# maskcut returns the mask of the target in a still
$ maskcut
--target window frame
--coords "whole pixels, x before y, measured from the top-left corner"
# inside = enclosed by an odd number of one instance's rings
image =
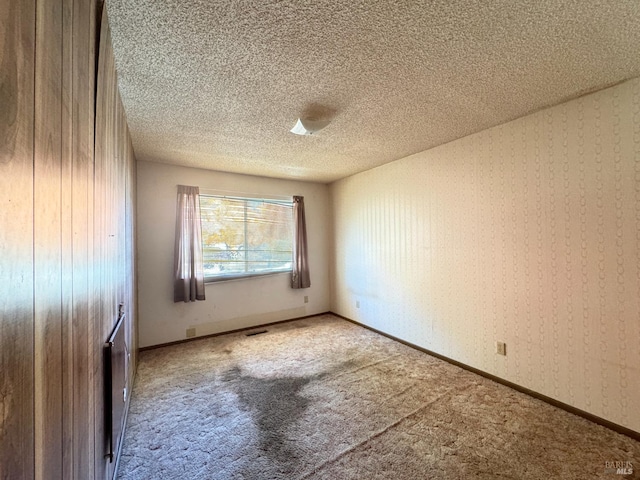
[[[275,197],[256,195],[239,195],[241,194],[232,195],[217,193],[200,192],[201,208],[202,208],[202,197],[210,197],[228,200],[261,202],[286,206],[291,208],[291,226],[294,230],[293,219],[293,197]],[[294,234],[291,237],[291,268],[284,270],[275,270],[263,272],[256,272],[236,273],[225,275],[211,276],[207,276],[203,266],[205,284],[215,283],[240,280],[253,278],[286,274],[290,275],[293,270],[293,252]],[[245,207],[245,218],[244,223],[246,232],[246,204]],[[204,223],[201,217],[201,228]],[[206,230],[202,227],[203,235]],[[204,237],[203,239],[203,251],[204,249]],[[205,259],[203,255],[203,263],[205,263]],[[247,263],[246,257],[243,263]]]

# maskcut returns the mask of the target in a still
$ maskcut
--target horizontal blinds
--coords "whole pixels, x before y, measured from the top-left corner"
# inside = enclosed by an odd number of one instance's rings
[[[217,277],[258,274],[291,270],[293,233],[292,204],[288,202],[201,195],[201,208],[205,277]]]

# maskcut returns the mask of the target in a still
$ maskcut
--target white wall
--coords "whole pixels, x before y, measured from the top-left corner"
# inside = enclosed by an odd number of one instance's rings
[[[640,432],[640,80],[636,79],[331,184],[334,227],[332,277],[332,311]],[[507,342],[507,357],[495,355],[494,341]]]
[[[146,162],[138,162],[137,191],[138,272],[139,314],[139,346],[144,347],[187,338],[185,329],[195,327],[198,336],[329,311],[328,247],[330,233],[328,186],[320,184],[262,178]],[[175,233],[176,188],[179,184],[196,185],[202,188],[263,195],[304,195],[308,235],[309,258],[312,287],[295,291],[289,287],[290,275],[284,274],[208,284],[206,288],[206,301],[191,303],[174,303],[172,282],[174,237]],[[309,296],[309,303],[304,305],[304,296]]]

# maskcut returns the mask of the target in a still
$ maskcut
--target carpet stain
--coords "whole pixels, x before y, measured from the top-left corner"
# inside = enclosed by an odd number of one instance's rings
[[[239,367],[235,367],[223,374],[223,380],[231,384],[241,403],[251,414],[255,424],[259,430],[260,448],[267,456],[281,464],[290,464],[299,457],[295,448],[286,437],[286,431],[288,426],[296,422],[309,406],[310,400],[300,394],[301,390],[310,382],[322,378],[325,373],[308,376],[296,377],[283,377],[259,378],[243,374]]]
[[[249,411],[259,432],[260,449],[273,461],[277,462],[280,466],[280,472],[285,474],[297,471],[300,458],[305,452],[299,452],[295,442],[290,441],[287,436],[287,429],[299,419],[313,402],[301,394],[302,389],[311,382],[321,380],[329,375],[338,375],[343,372],[356,368],[361,367],[362,362],[354,359],[349,359],[328,370],[316,374],[297,377],[281,377],[259,378],[242,373],[240,367],[236,366],[227,371],[222,377],[223,381],[229,384],[237,395],[242,406]]]
[[[238,333],[144,352],[140,358],[118,475],[119,480],[302,480],[474,479],[491,480],[497,478],[521,480],[607,478],[615,476],[606,473],[607,461],[630,461],[635,466],[640,456],[640,443],[553,407],[327,314],[298,329],[299,321],[274,326],[271,334],[248,337]]]

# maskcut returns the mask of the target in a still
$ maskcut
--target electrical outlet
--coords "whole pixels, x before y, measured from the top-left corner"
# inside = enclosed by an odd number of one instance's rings
[[[304,296],[304,302],[305,304],[309,302],[309,298],[308,296]]]
[[[188,338],[197,336],[196,335],[196,328],[194,327],[192,328],[188,328],[186,331],[186,337]]]
[[[502,342],[496,342],[496,353],[500,355],[506,356],[506,343]]]
[[[356,308],[360,308],[360,301],[356,301]]]

